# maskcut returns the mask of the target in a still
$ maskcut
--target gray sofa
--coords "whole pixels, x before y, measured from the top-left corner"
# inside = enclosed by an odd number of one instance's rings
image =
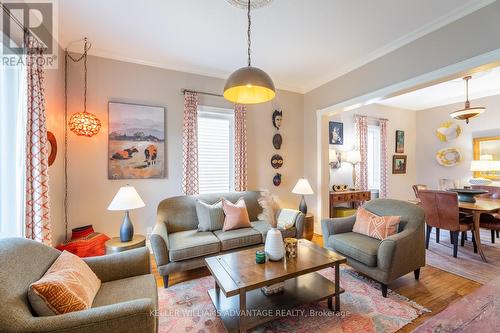
[[[158,318],[150,313],[156,310],[158,305],[156,280],[150,272],[150,255],[146,247],[115,254],[97,257],[83,258],[102,282],[101,286],[90,309],[52,316],[38,317],[33,313],[28,300],[28,289],[30,284],[40,279],[60,254],[60,251],[33,241],[21,238],[6,238],[0,240],[0,280],[2,284],[0,291],[0,332],[68,332],[89,333],[104,332],[108,333],[117,332],[145,332],[156,333],[158,328]]]
[[[425,245],[424,228],[425,222],[423,209],[414,204],[403,201],[388,199],[375,199],[366,203],[363,207],[374,214],[381,216],[402,216],[397,233],[383,240],[373,238],[352,231],[357,216],[342,218],[325,219],[321,221],[324,246],[347,257],[347,264],[362,273],[381,283],[382,295],[386,297],[388,284],[395,279],[413,271],[418,281],[421,266],[425,266]]]
[[[163,276],[164,286],[168,288],[168,277],[170,273],[185,271],[205,266],[204,258],[221,253],[238,250],[242,248],[260,246],[265,240],[267,232],[272,227],[265,221],[259,221],[257,216],[263,211],[257,201],[260,196],[260,192],[254,191],[244,192],[216,193],[194,196],[179,196],[166,199],[160,202],[157,211],[157,221],[150,239],[159,273]],[[213,205],[223,197],[234,203],[242,196],[245,201],[252,227],[223,232],[222,230],[204,232],[198,231],[198,220],[196,210],[196,198]],[[281,230],[283,237],[290,237],[303,238],[304,214],[301,213],[297,215],[294,227],[286,230]]]

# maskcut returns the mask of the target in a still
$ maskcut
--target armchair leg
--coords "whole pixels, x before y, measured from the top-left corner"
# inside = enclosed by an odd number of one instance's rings
[[[163,277],[162,275],[164,286],[164,288],[168,288],[169,275],[164,275]]]
[[[453,244],[454,244],[454,234],[451,230],[450,232],[450,243]]]
[[[436,243],[439,243],[440,241],[440,228],[436,228]]]
[[[462,247],[466,244],[465,243],[467,232],[465,231],[461,233],[461,245]]]
[[[419,280],[420,272],[420,268],[419,268],[415,270],[414,271],[414,276],[416,280]]]
[[[493,230],[491,230],[491,243],[494,244],[495,242],[495,231]]]
[[[477,253],[477,246],[474,234],[474,232],[472,232],[472,240],[474,253]]]
[[[458,239],[459,231],[450,231],[450,232],[452,236],[453,242],[453,257],[457,258],[458,246]]]
[[[382,283],[381,284],[382,295],[385,299],[387,296],[387,292],[388,286],[386,284]]]
[[[429,245],[430,235],[432,231],[432,227],[428,225],[426,225],[426,249],[428,249]]]
[[[500,231],[497,230],[496,233],[496,237],[499,238],[500,238]]]

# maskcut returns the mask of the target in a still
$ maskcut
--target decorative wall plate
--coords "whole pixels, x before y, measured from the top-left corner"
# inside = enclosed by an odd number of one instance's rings
[[[49,148],[49,150],[48,165],[51,166],[54,162],[56,158],[57,154],[57,142],[56,138],[52,132],[48,131],[47,132],[47,140],[49,143],[50,150]]]
[[[273,184],[276,186],[280,186],[281,182],[281,176],[283,176],[279,173],[276,173],[274,177],[273,178]]]
[[[460,152],[457,148],[446,148],[439,150],[436,154],[436,159],[439,164],[443,166],[449,167],[454,166],[460,163],[462,159]]]
[[[278,169],[282,167],[283,163],[283,159],[281,155],[277,154],[276,154],[272,156],[271,160],[271,164],[274,169]]]
[[[455,139],[459,137],[461,133],[461,129],[460,125],[453,121],[449,121],[442,123],[438,129],[436,131],[436,135],[438,139],[444,142],[447,142]]]
[[[273,145],[275,149],[279,150],[281,148],[282,142],[282,138],[281,134],[278,133],[273,136]]]

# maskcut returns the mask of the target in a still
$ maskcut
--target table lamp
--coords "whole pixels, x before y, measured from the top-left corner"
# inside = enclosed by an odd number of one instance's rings
[[[345,162],[352,164],[352,178],[353,188],[357,187],[356,186],[355,182],[356,176],[355,165],[361,162],[361,155],[359,150],[350,150],[352,151],[347,151],[342,154],[342,160]]]
[[[126,211],[122,224],[120,228],[120,238],[121,242],[126,242],[131,241],[133,237],[134,229],[131,221],[129,215],[129,210],[140,208],[146,206],[133,186],[128,185],[120,188],[119,190],[108,207],[108,210],[115,211]]]
[[[482,155],[480,160],[471,160],[470,170],[476,173],[486,173],[494,171],[500,171],[500,161],[496,161],[489,158],[483,159],[485,155]],[[491,180],[483,177],[474,177],[469,180],[470,185],[487,185],[491,183]]]
[[[300,179],[299,179],[292,191],[292,193],[302,195],[302,198],[299,207],[299,209],[302,213],[307,214],[307,206],[305,200],[304,195],[312,194],[314,193],[309,183],[306,178],[302,178]]]

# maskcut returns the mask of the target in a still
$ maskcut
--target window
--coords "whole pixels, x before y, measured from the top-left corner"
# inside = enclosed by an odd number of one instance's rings
[[[368,144],[367,151],[368,185],[369,190],[380,190],[380,152],[381,148],[380,143],[380,126],[368,125]]]
[[[1,64],[0,69],[0,237],[15,236],[22,236],[24,231],[24,177],[25,165],[24,161],[25,155],[26,107],[26,73],[25,68],[22,64],[16,65],[9,65]]]
[[[198,112],[198,152],[199,174],[199,193],[224,192],[234,191],[234,115],[232,110],[200,106]]]

